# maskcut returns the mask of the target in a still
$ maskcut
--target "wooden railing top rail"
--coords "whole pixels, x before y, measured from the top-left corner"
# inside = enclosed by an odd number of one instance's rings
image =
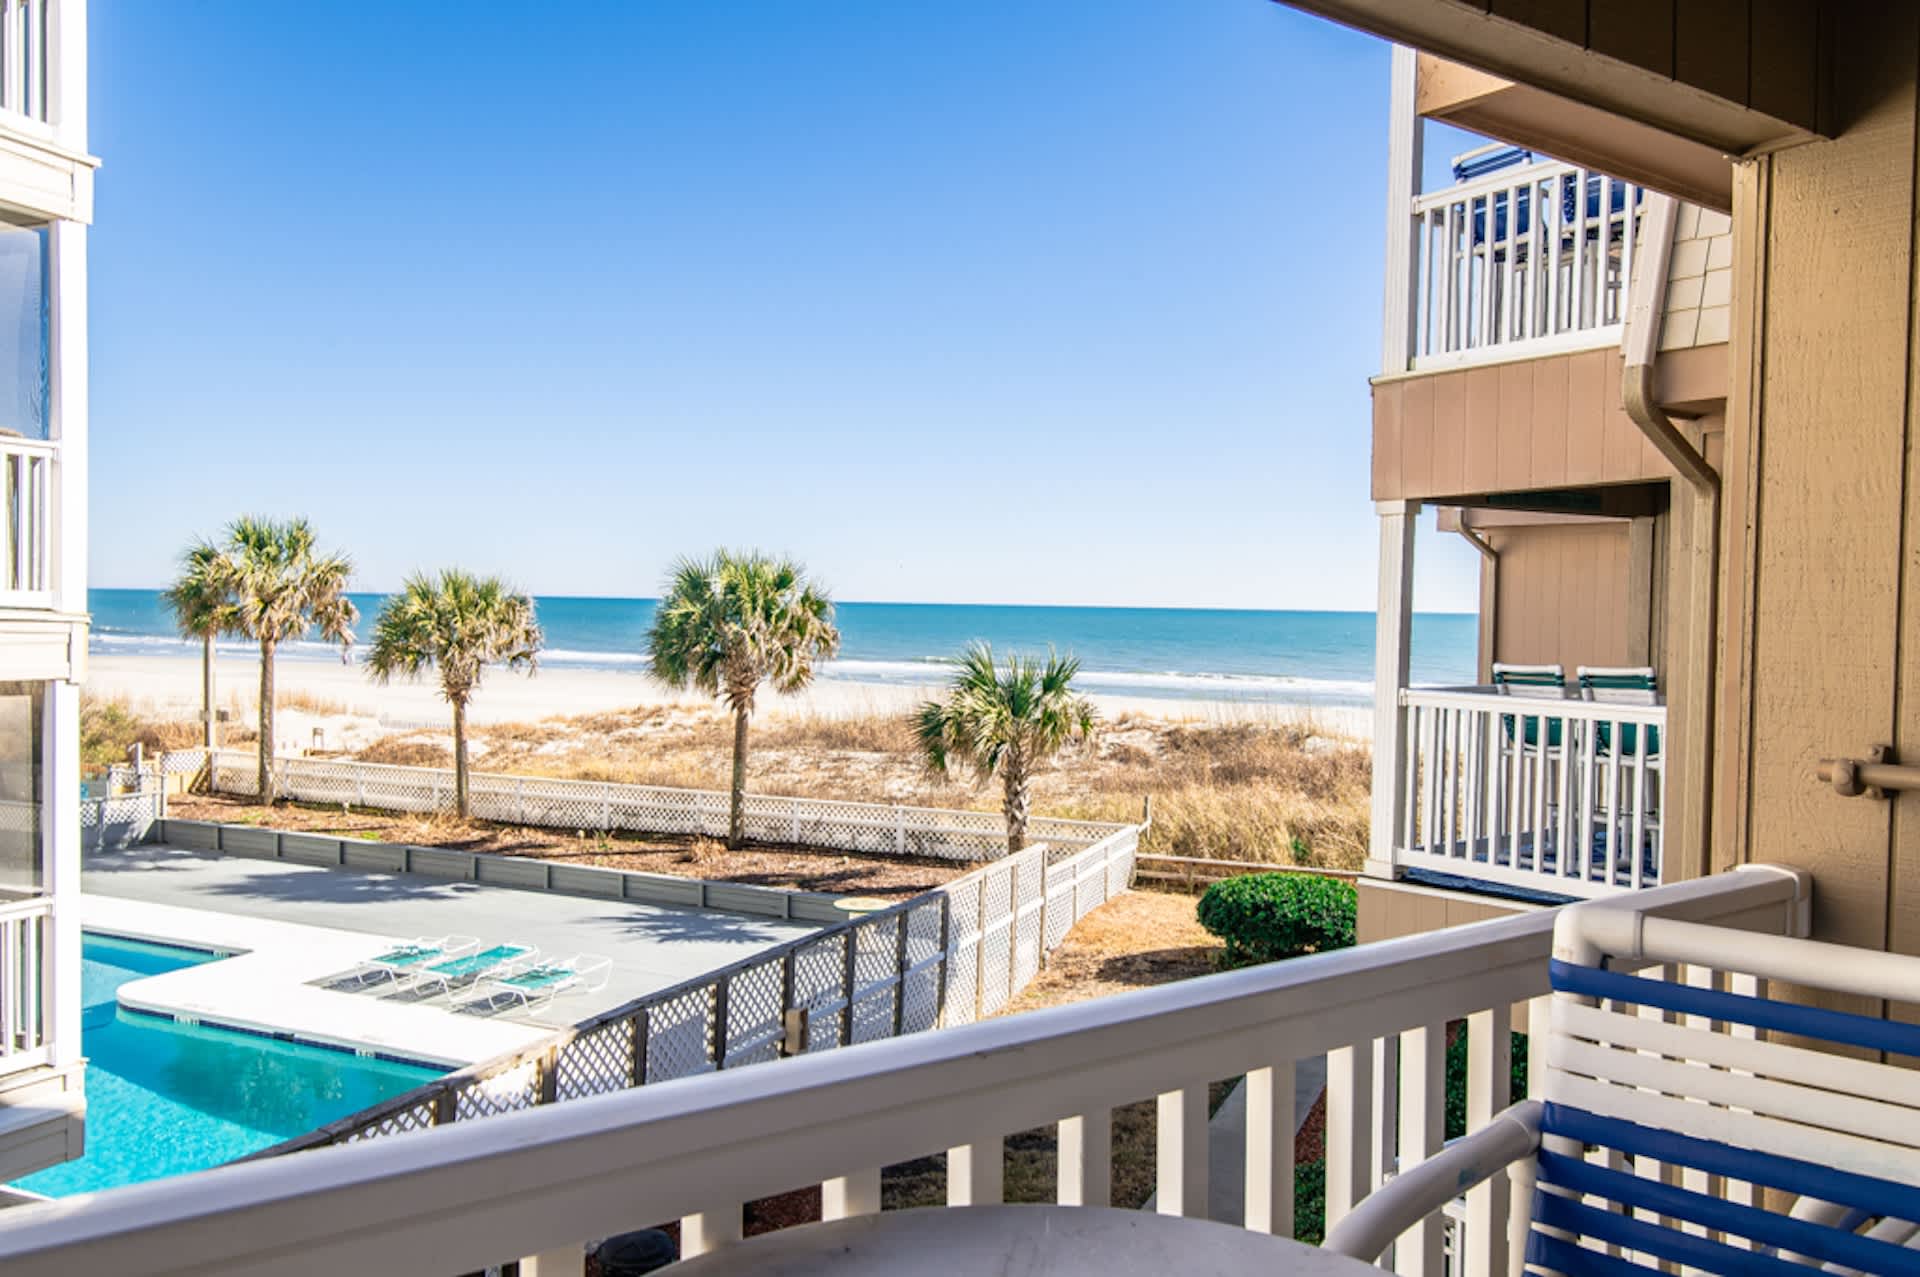
[[[1417,706],[1516,715],[1529,718],[1548,717],[1591,722],[1617,722],[1663,726],[1668,718],[1665,704],[1638,704],[1616,701],[1591,701],[1580,698],[1575,688],[1562,697],[1522,693],[1502,694],[1490,688],[1473,687],[1403,688],[1398,695],[1401,706]]]
[[[1413,213],[1418,214],[1464,201],[1480,199],[1532,183],[1543,184],[1557,177],[1585,175],[1599,176],[1572,164],[1551,160],[1542,160],[1526,165],[1499,169],[1469,181],[1461,182],[1414,195],[1412,203]]]

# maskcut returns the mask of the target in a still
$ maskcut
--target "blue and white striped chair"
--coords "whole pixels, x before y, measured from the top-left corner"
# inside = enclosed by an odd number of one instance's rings
[[[1789,1275],[1809,1272],[1920,1274],[1920,1068],[1920,1026],[1768,998],[1768,981],[1824,990],[1854,1002],[1920,1004],[1920,959],[1653,917],[1610,902],[1566,908],[1556,922],[1544,1093],[1514,1107],[1369,1196],[1329,1233],[1327,1247],[1371,1263],[1399,1234],[1504,1168],[1514,1177],[1516,1203],[1531,1200],[1531,1223],[1515,1231],[1509,1271],[1609,1275],[1661,1271]],[[1657,979],[1662,967],[1694,973],[1692,981]]]

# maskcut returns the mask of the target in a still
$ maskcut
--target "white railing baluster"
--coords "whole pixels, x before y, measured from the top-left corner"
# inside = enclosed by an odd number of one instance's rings
[[[1249,1229],[1290,1238],[1294,1232],[1295,1125],[1294,1120],[1294,1061],[1289,1061],[1247,1072],[1245,1079],[1246,1124],[1244,1181],[1245,1185],[1244,1225]]]
[[[1660,758],[1652,752],[1654,734],[1665,730],[1665,707],[1500,695],[1483,688],[1422,688],[1399,693],[1408,729],[1406,824],[1400,863],[1588,897],[1658,884]],[[1638,850],[1631,865],[1619,859],[1629,842]],[[1637,741],[1633,753],[1621,753],[1628,733]],[[1593,863],[1595,848],[1605,848],[1605,864]],[[1600,748],[1601,735],[1618,744]]]
[[[1062,1205],[1105,1207],[1111,1205],[1111,1166],[1112,1120],[1111,1110],[1101,1109],[1094,1112],[1061,1119],[1057,1124],[1057,1167],[1056,1200]]]
[[[1202,1083],[1159,1094],[1156,1103],[1156,1210],[1161,1214],[1203,1219],[1208,1218],[1208,1085]]]
[[[1435,1024],[1403,1031],[1399,1036],[1401,1076],[1398,1171],[1404,1172],[1440,1151],[1444,1135],[1446,1025]],[[1442,1219],[1435,1214],[1400,1236],[1394,1247],[1394,1271],[1408,1277],[1442,1277]]]
[[[1371,1103],[1373,1088],[1373,1048],[1371,1040],[1355,1046],[1336,1048],[1328,1053],[1325,1122],[1325,1227],[1330,1230],[1371,1192],[1371,1141],[1375,1127]]]
[[[1511,1008],[1503,1004],[1468,1017],[1467,1132],[1480,1130],[1507,1105],[1511,1067]],[[1504,1170],[1468,1192],[1466,1228],[1456,1243],[1455,1273],[1473,1277],[1508,1277],[1508,1211],[1511,1190]]]
[[[1502,355],[1608,346],[1619,339],[1640,208],[1638,185],[1554,161],[1542,161],[1413,197],[1415,301],[1411,350],[1415,367],[1436,367]],[[1588,216],[1589,199],[1600,200],[1596,211]],[[1619,258],[1612,245],[1615,233],[1620,235]]]
[[[681,1217],[680,1256],[690,1258],[708,1253],[724,1245],[741,1240],[743,1232],[743,1211],[739,1202]]]
[[[822,1220],[834,1220],[879,1213],[881,1209],[881,1170],[877,1166],[845,1176],[832,1178],[822,1182]]]
[[[996,1136],[983,1141],[948,1149],[947,1174],[947,1202],[949,1206],[994,1205],[1002,1202],[1004,1195],[1004,1137]]]
[[[1417,819],[1420,783],[1425,771],[1419,753],[1419,724],[1421,711],[1417,705],[1405,705],[1402,710],[1405,721],[1405,738],[1408,743],[1408,766],[1412,769],[1404,786],[1404,813],[1402,831],[1402,842],[1405,849],[1423,846],[1417,825]]]

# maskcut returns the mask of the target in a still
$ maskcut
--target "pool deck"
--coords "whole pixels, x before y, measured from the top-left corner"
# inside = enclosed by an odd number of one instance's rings
[[[83,868],[82,926],[124,936],[233,951],[240,956],[130,983],[120,991],[126,1005],[323,1042],[367,1048],[406,1059],[460,1065],[528,1045],[550,1031],[815,931],[816,925],[715,911],[628,903],[425,878],[240,858],[149,845],[89,856]],[[586,953],[611,958],[614,967],[605,990],[561,997],[537,1013],[462,1010],[471,993],[417,1000],[390,986],[341,989],[342,978],[400,940],[445,933],[476,936],[484,946],[509,942],[531,945],[550,957]]]

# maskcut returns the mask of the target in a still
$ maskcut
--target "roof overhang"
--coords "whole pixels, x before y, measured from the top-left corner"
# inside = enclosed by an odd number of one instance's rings
[[[1732,192],[1732,166],[1726,152],[1543,90],[1509,80],[1423,52],[1418,59],[1415,108],[1419,115],[1440,120],[1577,165],[1618,176],[1708,208],[1730,211]]]
[[[1662,18],[1647,14],[1649,6],[1608,0],[1573,0],[1552,4],[1484,0],[1280,0],[1296,8],[1394,40],[1529,91],[1505,97],[1483,85],[1473,129],[1633,178],[1649,167],[1641,142],[1624,130],[1612,146],[1595,126],[1601,120],[1620,121],[1688,145],[1673,151],[1673,174],[1647,184],[1723,209],[1727,198],[1704,199],[1719,183],[1700,179],[1705,155],[1743,157],[1795,145],[1835,131],[1827,118],[1830,41],[1825,6],[1803,0],[1754,0],[1749,4],[1668,4]],[[1557,142],[1514,135],[1524,123],[1523,110],[1546,108],[1561,119],[1567,137]]]

